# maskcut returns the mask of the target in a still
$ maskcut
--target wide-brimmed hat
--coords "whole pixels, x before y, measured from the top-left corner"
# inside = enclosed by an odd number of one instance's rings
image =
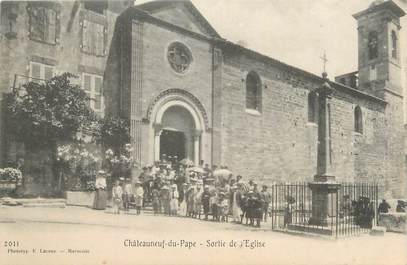
[[[160,188],[163,190],[168,190],[170,188],[168,186],[164,185],[164,186]]]
[[[99,170],[98,173],[98,175],[102,176],[106,175],[106,172],[103,170]]]

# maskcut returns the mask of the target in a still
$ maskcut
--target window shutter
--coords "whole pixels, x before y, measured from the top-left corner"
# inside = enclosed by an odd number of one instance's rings
[[[86,74],[84,74],[84,84],[83,87],[84,85],[83,89],[86,91],[89,91],[90,93],[91,89],[91,76]]]
[[[53,76],[53,67],[49,66],[44,66],[44,79],[47,80],[51,79]]]
[[[87,32],[87,21],[85,20],[83,20],[82,25],[82,49],[83,51],[87,51],[88,47],[87,43],[88,39]]]
[[[105,55],[107,54],[107,47],[108,35],[108,31],[107,27],[103,27],[103,40],[102,38],[103,43],[102,50],[102,54]]]
[[[47,19],[46,28],[46,36],[45,41],[49,43],[55,44],[56,36],[56,13],[54,10],[50,9],[48,9],[46,19]]]
[[[99,24],[95,24],[95,30],[96,28],[95,33],[95,55],[99,56],[100,55],[101,55],[100,51],[101,47],[101,37],[100,39],[101,33],[101,28],[100,30],[101,26]]]
[[[90,53],[94,55],[96,54],[96,50],[97,36],[97,31],[96,24],[94,23],[89,23],[91,29],[92,30],[87,33],[90,35]]]
[[[40,65],[35,63],[31,63],[31,77],[35,79],[41,79],[41,67]]]
[[[88,100],[87,101],[87,106],[90,107],[91,107],[91,100],[93,100],[89,98],[91,98],[91,76],[86,74],[84,74],[83,77],[83,88],[86,94],[86,96],[90,99]]]
[[[95,76],[95,93],[98,94],[102,94],[102,78],[100,77]]]
[[[99,33],[98,40],[99,46],[98,55],[103,56],[104,54],[104,27],[103,25],[99,25],[98,27],[99,29]]]

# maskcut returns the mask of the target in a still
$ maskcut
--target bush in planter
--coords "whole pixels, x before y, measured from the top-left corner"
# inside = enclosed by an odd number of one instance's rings
[[[91,183],[94,183],[96,175],[96,173],[100,167],[101,161],[100,154],[90,149],[84,144],[70,144],[68,145],[63,145],[58,147],[58,157],[57,159],[60,170],[64,175],[65,186],[66,190],[71,191],[93,191],[95,190]]]
[[[5,169],[0,169],[0,180],[11,182],[13,182],[17,184],[20,184],[22,180],[22,173],[20,170],[12,168],[3,168]]]

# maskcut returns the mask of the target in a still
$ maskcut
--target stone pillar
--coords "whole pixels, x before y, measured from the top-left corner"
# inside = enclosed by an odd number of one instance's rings
[[[194,162],[195,166],[198,166],[200,161],[200,140],[202,132],[201,130],[193,130],[194,149]]]
[[[326,73],[324,75],[325,83],[315,91],[318,93],[319,109],[318,136],[317,165],[317,173],[314,177],[314,181],[308,184],[312,191],[312,215],[309,221],[310,225],[327,226],[328,224],[328,217],[330,210],[336,210],[330,208],[331,201],[341,185],[335,182],[335,177],[330,173],[332,164],[331,153],[331,127],[330,98],[333,91],[329,84]]]
[[[163,127],[162,124],[156,123],[153,124],[154,132],[154,162],[160,160],[160,137],[162,130]]]

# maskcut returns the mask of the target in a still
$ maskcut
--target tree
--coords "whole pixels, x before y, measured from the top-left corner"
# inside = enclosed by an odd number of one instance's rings
[[[97,121],[96,116],[89,106],[89,98],[84,91],[77,85],[72,84],[70,80],[76,77],[68,72],[49,80],[38,82],[29,82],[24,85],[22,89],[14,91],[6,96],[7,120],[7,130],[16,140],[24,143],[25,147],[29,150],[34,150],[40,148],[48,148],[54,166],[57,158],[57,144],[61,142],[71,142],[76,140],[76,134],[80,131],[84,131]],[[53,171],[55,177],[57,175],[55,165]]]
[[[99,129],[94,132],[99,134],[95,137],[97,143],[101,144],[106,151],[105,154],[104,166],[111,174],[113,179],[120,177],[130,177],[131,169],[133,166],[133,162],[130,131],[130,123],[128,119],[124,119],[112,116],[107,116],[99,121]]]
[[[125,145],[130,143],[131,138],[130,133],[130,124],[129,120],[111,116],[107,116],[100,120],[99,121],[99,130],[96,131],[99,133],[96,138],[97,143],[101,144],[105,149],[111,149],[115,152],[119,154],[124,150]]]

